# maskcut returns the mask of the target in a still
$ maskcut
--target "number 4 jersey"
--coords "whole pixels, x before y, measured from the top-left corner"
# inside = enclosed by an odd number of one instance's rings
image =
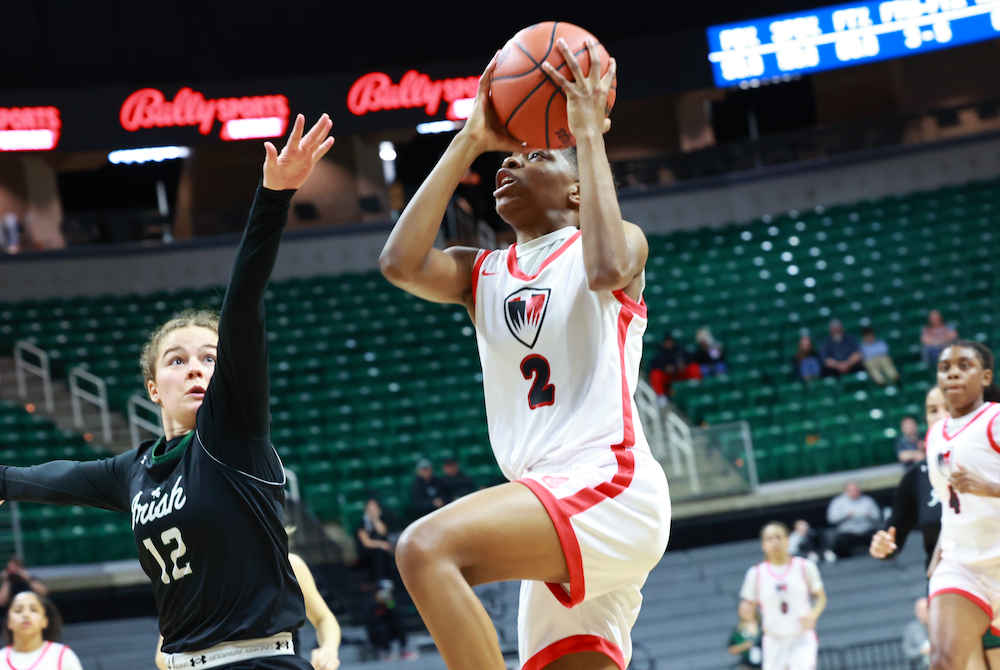
[[[505,250],[479,253],[472,276],[476,328],[482,366],[489,433],[495,455],[503,474],[512,481],[534,471],[548,471],[605,458],[610,446],[650,452],[633,403],[647,321],[645,304],[632,300],[622,291],[594,291],[589,288],[583,257],[581,231],[565,227],[529,243],[543,255],[531,260],[515,245]]]
[[[964,469],[989,481],[996,480],[1000,473],[1000,404],[987,403],[963,417],[942,419],[932,426],[927,433],[927,459],[930,481],[941,501],[942,521],[940,540],[943,558],[961,564],[994,563],[1000,560],[1000,499],[956,492],[950,482],[957,469]]]

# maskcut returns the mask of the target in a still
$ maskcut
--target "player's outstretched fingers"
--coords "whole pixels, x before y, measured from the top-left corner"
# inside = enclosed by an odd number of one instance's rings
[[[283,149],[285,152],[297,150],[303,134],[305,119],[304,115],[301,113],[297,115],[288,139],[284,148]]]
[[[597,47],[596,39],[590,38],[586,39],[586,45],[590,58],[590,69],[588,77],[594,84],[599,84],[601,79],[600,71],[601,69],[600,56]]]
[[[564,57],[569,70],[573,75],[574,79],[574,83],[581,83],[586,79],[583,74],[581,66],[563,38],[557,39],[557,46]]]

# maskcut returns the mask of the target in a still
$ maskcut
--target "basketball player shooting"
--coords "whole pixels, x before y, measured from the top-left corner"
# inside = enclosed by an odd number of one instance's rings
[[[669,532],[669,498],[664,471],[652,457],[631,400],[637,381],[647,311],[641,297],[648,246],[641,229],[622,220],[604,143],[605,107],[615,70],[613,61],[603,78],[595,42],[588,42],[588,77],[562,40],[556,44],[570,66],[566,77],[549,67],[545,71],[567,97],[569,125],[577,147],[562,151],[527,148],[510,139],[497,119],[488,95],[497,57],[485,69],[471,116],[404,211],[390,235],[379,262],[390,282],[429,301],[464,305],[476,327],[483,373],[490,438],[498,463],[510,482],[469,495],[419,520],[403,533],[396,554],[403,580],[450,670],[502,669],[505,665],[491,621],[471,586],[496,581],[520,579],[519,652],[522,668],[624,669],[631,658],[630,631],[639,612],[643,581],[663,555]],[[496,176],[496,211],[517,233],[517,244],[500,252],[458,246],[440,251],[433,246],[450,197],[474,159],[488,151],[511,151]]]

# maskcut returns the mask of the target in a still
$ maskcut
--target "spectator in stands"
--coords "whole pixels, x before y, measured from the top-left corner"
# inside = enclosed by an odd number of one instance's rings
[[[444,499],[447,504],[455,500],[475,491],[477,487],[471,476],[460,470],[459,464],[454,459],[450,458],[445,460],[443,468],[444,474],[440,481]]]
[[[664,338],[659,349],[652,359],[649,377],[650,384],[660,400],[660,405],[665,405],[668,397],[673,394],[671,386],[673,382],[691,379],[701,379],[700,367],[694,361],[691,356],[683,347],[678,344],[672,334],[667,333]]]
[[[880,386],[894,384],[899,380],[899,375],[889,354],[888,344],[883,339],[877,339],[874,330],[870,327],[863,327],[862,332],[862,341],[860,346],[865,368],[873,380]]]
[[[834,498],[828,507],[827,516],[828,523],[836,528],[833,551],[840,558],[850,557],[855,548],[862,547],[867,551],[873,536],[881,522],[881,510],[871,497],[863,494],[857,483],[852,481],[846,484],[844,493]]]
[[[696,340],[697,346],[694,353],[694,361],[698,364],[703,378],[715,375],[726,375],[728,370],[724,352],[722,346],[716,341],[709,328],[700,328],[696,334]]]
[[[926,448],[924,440],[919,436],[917,422],[913,417],[907,416],[901,421],[901,437],[896,443],[895,448],[899,462],[906,463],[912,463],[922,461],[926,458]]]
[[[789,551],[790,555],[806,558],[814,562],[819,562],[821,553],[828,562],[835,562],[836,556],[828,549],[824,550],[823,536],[805,520],[801,519],[795,522],[793,530],[789,535]]]
[[[762,632],[758,618],[757,609],[751,601],[742,600],[738,608],[739,621],[729,640],[728,650],[731,655],[740,655],[740,663],[738,667],[741,670],[756,670],[762,667],[763,656],[761,647],[762,641]]]
[[[63,623],[59,612],[49,600],[31,591],[24,591],[13,597],[7,616],[7,624],[3,632],[7,646],[0,650],[0,656],[10,668],[25,668],[39,670],[54,668],[61,670],[83,670],[77,655],[69,648],[58,643],[63,627]],[[41,664],[44,655],[49,663]]]
[[[394,661],[401,659],[412,660],[419,658],[417,653],[407,649],[407,639],[405,631],[399,617],[392,589],[381,589],[375,594],[366,625],[366,629],[370,642],[380,651],[381,660]],[[393,649],[393,643],[397,645],[397,649]]]
[[[445,505],[444,492],[440,480],[434,476],[432,463],[427,459],[422,459],[417,463],[416,476],[411,489],[411,497],[410,504],[412,513],[419,518]]]
[[[359,562],[369,567],[371,571],[371,578],[383,588],[392,588],[393,584],[392,579],[394,548],[389,539],[388,527],[383,520],[381,507],[378,501],[373,497],[367,501],[361,523],[356,533],[359,545]]]
[[[862,355],[858,344],[854,337],[844,331],[843,323],[838,319],[832,319],[829,324],[829,334],[821,344],[820,352],[823,365],[823,376],[838,376],[863,370]]]
[[[920,670],[928,668],[930,663],[930,645],[928,633],[928,603],[927,598],[923,597],[916,600],[914,607],[915,620],[911,621],[904,629],[902,644],[904,652],[912,670]]]
[[[821,361],[819,356],[814,347],[813,342],[810,336],[807,334],[800,337],[796,354],[793,360],[794,368],[799,379],[805,382],[808,382],[821,376],[822,370]]]
[[[7,567],[0,577],[0,608],[6,608],[20,592],[31,591],[43,597],[48,595],[48,589],[42,582],[31,576],[20,559],[13,557],[8,562]]]
[[[921,339],[922,350],[924,359],[930,366],[936,366],[940,355],[944,348],[959,338],[954,325],[945,323],[941,314],[938,310],[932,310],[928,316],[928,323],[922,328]]]

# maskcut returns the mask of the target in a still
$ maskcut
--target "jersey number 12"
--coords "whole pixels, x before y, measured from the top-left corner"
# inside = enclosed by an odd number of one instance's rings
[[[151,537],[144,539],[143,544],[149,551],[161,569],[160,579],[163,584],[171,584],[171,577],[175,581],[193,573],[189,561],[183,565],[179,565],[179,559],[186,554],[186,546],[181,537],[181,533],[177,527],[173,527],[162,532],[160,538],[164,549],[170,549],[171,545],[176,544],[176,548],[170,551],[169,558],[172,564],[172,572],[168,575],[166,563],[154,544]]]
[[[523,359],[519,367],[525,380],[534,379],[528,394],[528,400],[529,408],[533,410],[540,407],[554,404],[555,387],[549,383],[550,373],[550,367],[548,362],[542,355],[532,354]]]

